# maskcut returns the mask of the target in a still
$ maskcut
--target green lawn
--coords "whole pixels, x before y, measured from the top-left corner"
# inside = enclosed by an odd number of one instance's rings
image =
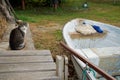
[[[61,24],[65,24],[68,21],[75,18],[83,18],[99,21],[104,22],[115,25],[120,26],[120,5],[116,5],[118,6],[111,4],[106,4],[108,3],[102,4],[104,3],[98,3],[88,2],[89,7],[88,9],[84,9],[81,7],[83,2],[84,1],[78,2],[79,1],[74,2],[76,1],[73,1],[69,2],[69,4],[64,3],[62,6],[63,7],[57,8],[59,9],[54,12],[52,8],[43,8],[31,9],[27,10],[29,9],[23,11],[21,10],[16,10],[17,16],[21,19],[25,21],[36,23],[44,24],[46,20],[47,21],[52,21],[57,22]]]

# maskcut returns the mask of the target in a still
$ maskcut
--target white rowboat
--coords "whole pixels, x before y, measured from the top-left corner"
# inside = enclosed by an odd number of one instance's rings
[[[75,19],[66,23],[63,29],[63,36],[65,40],[65,41],[69,47],[83,56],[89,60],[94,64],[96,65],[108,73],[113,76],[120,75],[120,28],[118,28],[118,27],[103,23],[90,20],[84,19]],[[76,32],[76,28],[79,24],[81,20],[82,21],[87,24],[91,25],[95,25],[100,26],[100,28],[105,32],[101,34],[100,33],[88,35],[89,36],[84,35],[80,35],[82,34]],[[75,57],[73,56],[71,56],[74,65],[79,79],[82,79],[83,75],[83,71],[86,66],[87,65]],[[92,73],[91,71],[87,73],[87,78],[91,79],[89,80],[95,80],[100,78],[98,77],[102,77],[98,74],[96,73],[95,72],[96,76],[93,75],[93,71]]]

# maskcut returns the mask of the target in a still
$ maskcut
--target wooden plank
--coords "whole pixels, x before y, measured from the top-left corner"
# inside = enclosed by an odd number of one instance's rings
[[[9,24],[2,38],[3,43],[4,42],[8,42],[9,40],[11,30],[15,28],[15,24]],[[8,46],[7,45],[7,47],[8,47]]]
[[[57,74],[60,78],[60,80],[64,80],[64,58],[61,56],[57,55],[56,58],[56,64],[57,68],[56,66],[57,70]]]
[[[3,56],[42,56],[45,55],[43,56],[51,55],[50,50],[20,50],[18,51],[0,51],[0,57]]]
[[[0,64],[0,73],[7,72],[16,72],[27,71],[25,72],[30,71],[55,71],[56,69],[56,64],[52,62],[50,63],[26,63],[12,64]],[[48,65],[49,65],[49,66],[48,67]]]
[[[29,24],[27,24],[28,29],[27,30],[26,39],[25,37],[26,45],[24,49],[29,50],[35,50],[34,43],[33,38],[32,40],[32,35],[30,29]]]
[[[50,77],[51,79],[52,80],[52,76],[53,78],[56,77],[56,71],[47,71],[49,72],[45,71],[40,71],[42,72],[21,72],[7,73],[0,73],[0,80],[44,80],[45,78],[49,78],[45,80],[48,80]],[[56,78],[56,80],[57,80],[57,79]]]
[[[64,57],[64,80],[68,80],[68,58],[65,54]]]
[[[11,57],[7,56],[5,57],[0,57],[0,63],[20,63],[33,62],[53,62],[52,56],[9,56]]]
[[[59,76],[54,76],[52,77],[42,78],[38,80],[61,80],[57,77]]]
[[[9,42],[0,42],[0,52],[1,50],[4,51],[2,50],[7,50],[9,45]]]

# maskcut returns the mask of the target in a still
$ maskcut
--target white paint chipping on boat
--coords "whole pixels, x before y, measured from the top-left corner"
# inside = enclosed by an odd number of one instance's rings
[[[107,72],[111,75],[120,75],[120,28],[118,28],[118,27],[107,24],[94,21],[85,19],[76,19],[72,20],[65,24],[64,28],[63,29],[63,36],[65,40],[65,41],[69,47],[83,56],[88,59],[93,63],[101,68]],[[76,35],[75,31],[76,33],[75,27],[78,26],[80,20],[81,21],[82,21],[86,23],[87,24],[92,25],[96,25],[100,26],[100,27],[105,33],[105,31],[108,32],[103,35],[104,34],[97,35],[97,37],[92,35],[85,37],[72,38],[71,35],[71,33],[75,33],[75,35]],[[86,67],[84,66],[86,66],[83,62],[79,60],[75,57],[73,56],[72,60],[74,59],[76,61],[81,68],[79,68],[78,70],[78,66],[77,69],[76,69],[78,74],[79,74],[78,71],[80,71],[79,69]],[[74,66],[77,66],[77,65],[77,64],[74,64]],[[99,75],[96,76],[99,77]],[[81,78],[81,76],[78,77]],[[102,35],[104,36],[101,36]]]

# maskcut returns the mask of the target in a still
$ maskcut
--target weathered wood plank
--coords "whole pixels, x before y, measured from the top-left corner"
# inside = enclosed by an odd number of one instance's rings
[[[3,52],[3,50],[7,50],[9,48],[8,45],[9,47],[9,42],[0,42],[0,53],[2,49]]]
[[[45,71],[40,71],[42,72],[21,72],[7,73],[0,73],[0,80],[50,80],[48,79],[52,80],[53,77],[53,80],[57,80],[59,79],[54,79],[55,76],[56,78],[56,71],[47,71],[49,72]]]
[[[65,75],[64,79],[67,80],[68,80],[68,58],[65,54],[64,57],[64,69],[65,67],[64,72],[64,77]]]
[[[33,62],[53,62],[52,56],[9,56],[11,57],[7,56],[5,57],[0,57],[0,63],[20,63]]]
[[[11,30],[15,28],[15,24],[9,24],[6,31],[5,32],[2,38],[3,43],[4,42],[8,42],[9,40],[9,38]],[[8,47],[7,45],[6,48]]]
[[[45,55],[43,56],[51,55],[50,50],[20,50],[18,51],[0,51],[0,57],[3,56],[42,56]]]
[[[57,74],[60,78],[60,80],[64,80],[64,58],[61,56],[57,55],[56,58],[56,67],[57,65],[56,69],[57,67],[56,71],[57,69]]]
[[[0,64],[0,73],[7,72],[15,72],[28,71],[55,71],[56,69],[56,64],[52,62],[50,63],[26,63],[12,64]],[[48,67],[48,65],[49,65],[49,66]]]
[[[42,78],[38,80],[60,80],[57,76],[53,76],[53,77]]]
[[[26,39],[26,45],[24,49],[27,50],[35,50],[34,43],[32,37],[32,36],[29,25],[28,23],[27,27],[28,27],[26,36],[25,41]]]

